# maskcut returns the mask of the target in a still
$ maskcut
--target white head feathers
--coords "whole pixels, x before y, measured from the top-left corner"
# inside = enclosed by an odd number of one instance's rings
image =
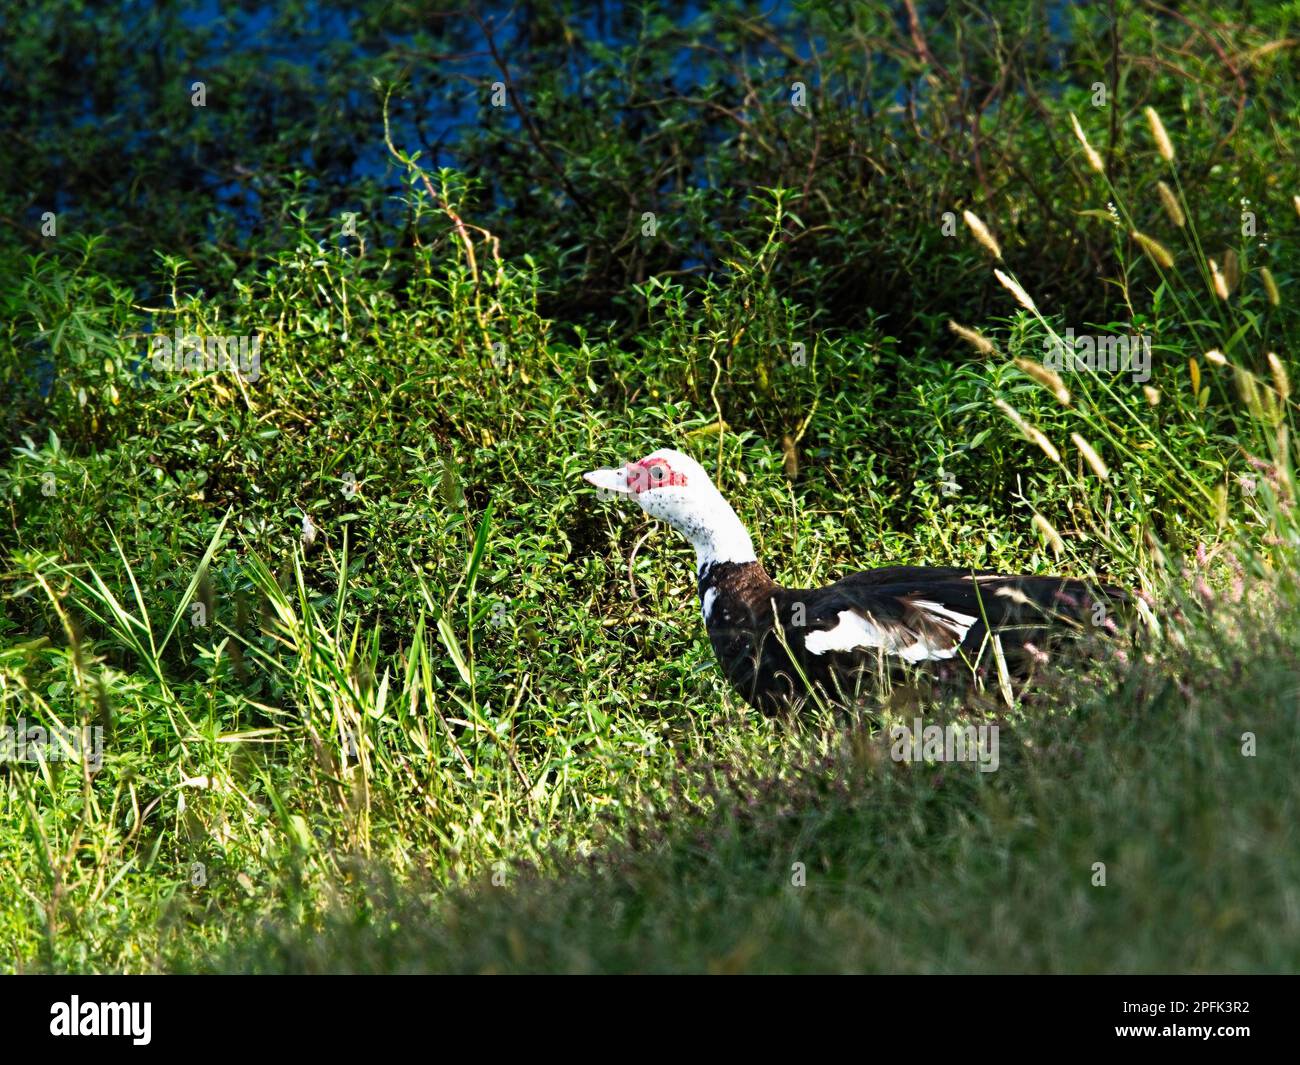
[[[697,570],[713,562],[756,562],[751,536],[699,463],[677,450],[659,449],[637,462],[629,463],[621,469],[600,469],[584,474],[584,478],[604,493],[632,496],[647,514],[666,522],[689,539],[697,550]]]

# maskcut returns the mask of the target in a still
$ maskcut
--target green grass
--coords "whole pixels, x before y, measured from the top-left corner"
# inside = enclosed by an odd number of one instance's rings
[[[1213,54],[1187,56],[1184,27],[1122,7],[1124,93],[1104,112],[1087,102],[1097,29],[1079,12],[1063,69],[1050,74],[1040,27],[1013,4],[935,25],[931,47],[991,78],[1000,67],[1059,85],[1057,94],[1010,93],[979,139],[986,181],[942,146],[971,143],[962,86],[936,83],[923,127],[869,122],[855,106],[848,38],[826,54],[818,125],[785,114],[785,66],[747,71],[774,90],[739,132],[689,95],[672,98],[660,136],[715,156],[713,184],[673,191],[664,245],[623,246],[627,189],[654,187],[653,159],[608,112],[576,110],[544,71],[533,84],[534,123],[594,212],[541,210],[535,198],[562,185],[508,152],[513,132],[487,125],[466,137],[466,170],[436,170],[392,144],[401,199],[362,221],[366,244],[338,237],[335,171],[309,192],[285,178],[293,159],[260,129],[224,131],[260,159],[269,226],[238,251],[219,231],[197,250],[158,235],[202,224],[178,194],[167,226],[112,226],[114,204],[48,246],[10,235],[0,260],[0,379],[12,403],[1,480],[0,720],[103,729],[104,760],[0,764],[0,956],[15,970],[1283,971],[1300,963],[1295,774],[1300,617],[1293,461],[1296,208],[1276,175],[1293,171],[1297,98],[1260,95],[1229,140],[1205,118]],[[919,702],[907,688],[875,693],[852,716],[764,720],[726,691],[699,618],[690,547],[637,512],[596,500],[580,472],[668,445],[691,451],[714,472],[779,581],[810,585],[877,564],[930,563],[1107,577],[1144,593],[1160,623],[1088,661],[1058,661],[1010,705],[992,681],[958,706]],[[1045,341],[1066,331],[1153,337],[1151,392],[1122,375],[1063,371],[1068,404],[1041,383]],[[892,762],[887,729],[917,716],[999,723],[1000,769]],[[258,382],[223,373],[135,372],[152,332],[263,336]],[[383,77],[364,134],[383,152],[385,101],[399,119],[412,105],[399,77]],[[1265,25],[1231,30],[1234,56],[1296,35],[1281,7]],[[1236,247],[1239,275],[1226,301],[1214,294],[1208,260]],[[1005,262],[995,264],[959,220],[967,204],[998,236]],[[1140,108],[1156,102],[1179,156],[1161,161]],[[861,5],[854,25],[905,51],[881,13]],[[1087,168],[1070,112],[1109,161],[1105,178]],[[635,56],[601,56],[592,83],[617,85]],[[858,189],[852,144],[885,167],[885,179]],[[1242,195],[1268,228],[1267,242],[1240,237]],[[1185,228],[1162,211],[1156,180],[1177,188]],[[997,265],[1030,291],[1032,314],[992,277]],[[986,53],[986,17],[1023,47]],[[1172,250],[1172,269],[1144,254],[1135,229]],[[679,31],[648,26],[644,47],[656,56]],[[1286,80],[1285,47],[1250,61]],[[984,334],[991,352],[954,337],[948,319]],[[870,300],[845,277],[884,272]],[[1153,53],[1189,66],[1179,74],[1144,62]],[[44,395],[32,359],[58,368]],[[881,97],[908,68],[880,69]],[[717,33],[750,32],[715,12]],[[1106,462],[1103,477],[1073,433]],[[710,270],[680,267],[699,250]]]
[[[1190,695],[1154,670],[1070,707],[1039,706],[1003,730],[1002,767],[987,776],[968,768],[893,764],[886,743],[867,739],[862,729],[822,729],[760,749],[734,725],[719,736],[725,754],[683,777],[698,782],[698,797],[647,804],[629,841],[599,850],[591,860],[559,855],[538,869],[513,869],[448,893],[427,885],[399,886],[362,868],[359,898],[326,916],[316,937],[287,922],[216,963],[243,971],[1002,971],[1292,971],[1297,937],[1294,758],[1295,643],[1270,639],[1246,662],[1226,648],[1198,647],[1178,664],[1197,677]],[[1240,754],[1246,730],[1260,738],[1255,758]],[[1105,886],[1095,884],[1097,862],[1105,864]]]

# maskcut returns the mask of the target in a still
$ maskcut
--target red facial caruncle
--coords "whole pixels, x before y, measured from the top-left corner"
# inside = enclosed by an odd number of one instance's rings
[[[646,490],[665,487],[685,487],[687,483],[686,475],[673,470],[666,460],[662,458],[650,457],[635,463],[628,463],[625,469],[628,488],[634,496]]]

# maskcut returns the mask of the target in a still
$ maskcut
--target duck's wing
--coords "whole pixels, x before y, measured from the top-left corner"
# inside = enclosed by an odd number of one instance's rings
[[[1120,589],[1060,577],[1014,576],[949,568],[891,567],[855,574],[819,590],[785,590],[777,612],[784,627],[794,630],[796,642],[806,656],[823,656],[834,652],[876,656],[883,654],[914,663],[954,658],[960,650],[979,652],[990,630],[1011,648],[1058,633],[1082,632],[1089,626],[1115,627],[1111,618],[1128,597]]]

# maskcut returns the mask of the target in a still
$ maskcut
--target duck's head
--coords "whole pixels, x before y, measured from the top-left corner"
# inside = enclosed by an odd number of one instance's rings
[[[715,561],[749,562],[755,560],[752,543],[746,530],[700,464],[682,452],[671,449],[659,449],[639,461],[627,463],[624,467],[599,469],[583,474],[585,479],[600,490],[602,496],[619,495],[631,496],[648,515],[664,521],[688,538],[697,549],[700,565]]]

